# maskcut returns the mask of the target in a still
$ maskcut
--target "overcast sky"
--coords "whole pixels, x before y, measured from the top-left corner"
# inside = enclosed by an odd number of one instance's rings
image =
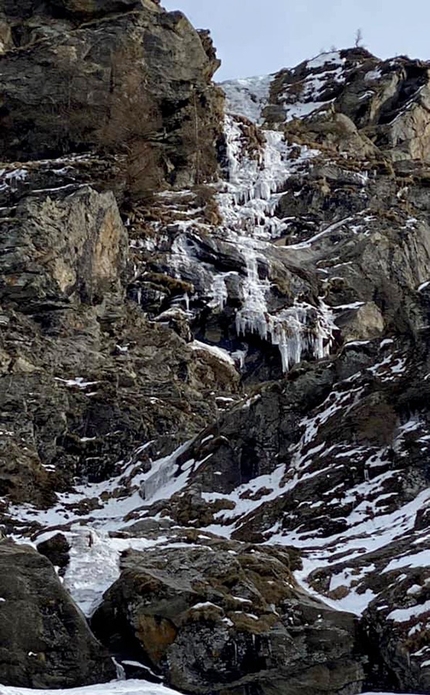
[[[197,28],[209,28],[223,63],[215,78],[219,81],[230,78],[250,76],[274,72],[283,67],[289,67],[332,47],[343,48],[353,45],[357,28],[362,29],[364,45],[372,52],[380,57],[390,57],[401,54],[430,60],[430,1],[424,0],[310,0],[161,0],[161,4],[169,10],[181,9]]]

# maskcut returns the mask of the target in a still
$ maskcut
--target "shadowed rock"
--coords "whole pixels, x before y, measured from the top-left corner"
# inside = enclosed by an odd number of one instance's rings
[[[0,680],[2,684],[33,688],[48,688],[73,687],[108,681],[115,677],[115,669],[109,656],[90,631],[84,617],[61,584],[50,562],[44,557],[28,546],[18,546],[3,540],[0,545]]]
[[[354,616],[331,609],[302,592],[296,584],[290,569],[289,554],[284,550],[253,547],[207,538],[204,544],[199,541],[188,548],[158,549],[141,553],[131,552],[123,556],[121,576],[106,594],[92,621],[96,634],[117,653],[127,644],[128,653],[134,650],[135,657],[148,663],[165,677],[168,685],[188,692],[214,695],[229,693],[245,695],[252,687],[263,693],[301,695],[310,694],[359,693],[362,674],[361,657],[352,655],[355,633]]]

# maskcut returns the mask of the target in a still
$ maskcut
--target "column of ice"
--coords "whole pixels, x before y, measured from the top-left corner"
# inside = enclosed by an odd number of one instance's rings
[[[302,306],[293,306],[283,311],[279,316],[271,317],[270,328],[270,337],[272,345],[277,345],[281,356],[283,372],[286,372],[292,365],[301,361],[302,355],[308,350],[307,329],[307,312]]]
[[[236,176],[239,169],[239,157],[241,148],[240,141],[240,129],[234,119],[227,116],[225,120],[226,150],[228,165],[229,182],[236,183]]]
[[[226,192],[219,194],[218,201],[225,221],[233,222],[233,229],[242,229],[254,236],[257,227],[258,235],[270,238],[278,236],[282,228],[281,220],[273,220],[279,195],[277,193],[282,187],[289,174],[290,164],[288,158],[290,146],[284,141],[282,133],[266,132],[265,136],[266,140],[258,159],[251,158],[244,145],[244,134],[241,127],[233,117],[227,116],[225,121],[226,153],[229,177]],[[254,230],[249,229],[250,218],[254,224]]]
[[[154,462],[149,475],[141,484],[141,496],[147,501],[151,499],[155,494],[171,482],[177,470],[177,451],[170,455],[155,462]]]
[[[246,263],[247,275],[243,282],[242,293],[243,291],[243,303],[242,307],[236,314],[236,330],[239,336],[248,332],[256,334],[263,339],[267,339],[268,331],[268,309],[266,299],[266,294],[270,287],[268,280],[260,280],[258,273],[258,261],[256,251],[250,246],[243,245],[241,251]]]
[[[313,338],[312,349],[313,356],[317,359],[321,359],[328,356],[334,341],[334,331],[336,330],[336,326],[334,322],[332,312],[326,304],[320,299],[317,316],[315,331]]]
[[[212,286],[212,290],[213,302],[210,304],[222,311],[228,299],[228,291],[225,280],[226,274],[221,274],[215,276],[213,280]]]

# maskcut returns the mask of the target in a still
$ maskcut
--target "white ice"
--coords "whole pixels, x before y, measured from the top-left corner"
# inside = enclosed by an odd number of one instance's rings
[[[226,95],[226,110],[230,113],[239,114],[248,118],[255,123],[263,122],[262,113],[269,99],[270,86],[275,75],[265,75],[262,76],[231,80],[220,83]]]
[[[114,681],[104,684],[99,684],[85,687],[66,689],[56,689],[55,691],[45,689],[31,689],[0,685],[0,695],[51,695],[55,692],[55,695],[177,695],[177,691],[174,691],[164,686],[147,682],[142,680],[124,680],[122,681]]]
[[[140,680],[128,680],[124,681],[113,681],[109,683],[77,688],[67,689],[58,689],[54,691],[56,695],[177,695],[177,691],[175,691],[162,685],[155,684]],[[4,686],[0,684],[0,695],[52,695],[53,691],[46,689],[35,689],[19,688],[11,686]],[[392,695],[389,693],[378,693],[378,695]],[[364,693],[361,695],[375,695],[371,693]]]

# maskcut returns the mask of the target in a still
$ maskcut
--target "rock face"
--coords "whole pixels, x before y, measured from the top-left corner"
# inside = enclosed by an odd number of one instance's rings
[[[324,141],[330,145],[345,144],[354,152],[367,156],[375,154],[380,150],[394,161],[415,160],[428,161],[429,155],[428,125],[429,73],[428,63],[403,57],[393,60],[381,61],[362,48],[352,50],[322,54],[313,60],[305,61],[293,70],[281,70],[272,82],[270,99],[264,115],[272,125],[312,115],[310,130],[314,127],[318,142]],[[343,62],[339,72],[339,55]]]
[[[360,48],[325,54],[275,75],[224,84],[225,95],[211,80],[218,63],[209,33],[195,31],[180,12],[169,13],[153,0],[57,0],[0,3],[0,127],[0,426],[0,516],[4,530],[35,541],[40,553],[0,543],[0,561],[11,567],[12,588],[31,627],[28,645],[15,623],[15,597],[0,604],[9,617],[0,631],[14,646],[13,664],[4,650],[4,683],[59,688],[111,678],[112,667],[42,555],[51,559],[99,636],[131,676],[161,679],[186,692],[222,695],[272,695],[286,691],[303,695],[354,695],[362,689],[425,692],[429,689],[428,524],[430,502],[428,452],[430,438],[428,329],[430,313],[429,130],[429,64],[400,57],[383,62]],[[57,603],[36,592],[42,574]],[[32,588],[28,598],[21,597],[22,581]]]
[[[302,592],[296,584],[290,569],[288,552],[268,548],[262,549],[208,538],[205,542],[179,549],[156,549],[142,553],[132,551],[123,558],[121,576],[108,591],[92,622],[97,633],[113,650],[127,647],[134,649],[137,660],[144,660],[164,676],[168,684],[182,691],[200,693],[246,693],[253,688],[262,693],[297,693],[357,692],[363,674],[359,656],[354,656],[355,632],[354,617],[331,609]]]
[[[378,598],[371,602],[363,616],[364,639],[368,639],[372,647],[373,658],[372,658],[369,681],[370,686],[383,680],[397,689],[406,690],[413,688],[426,692],[430,684],[430,672],[428,659],[427,624],[430,607],[427,588],[429,583],[428,568],[421,568],[412,569],[407,567],[391,574],[389,586],[383,589]]]
[[[77,475],[100,480],[144,441],[157,438],[156,451],[170,451],[181,441],[201,429],[216,411],[213,384],[229,394],[237,390],[238,374],[206,353],[189,350],[190,330],[167,331],[163,325],[150,325],[125,298],[127,284],[135,275],[118,203],[127,199],[127,209],[134,194],[144,198],[167,179],[176,185],[197,183],[196,160],[204,176],[212,176],[216,168],[215,142],[222,98],[209,78],[217,65],[208,35],[199,36],[182,15],[163,12],[155,2],[137,3],[83,3],[29,4],[19,9],[6,2],[3,10],[14,40],[1,59],[6,72],[2,87],[2,158],[38,160],[5,164],[0,173],[1,225],[0,299],[2,310],[0,345],[0,378],[15,386],[2,389],[2,456],[0,468],[0,489],[11,501],[47,504]],[[187,284],[172,281],[161,296],[154,281],[150,287],[166,302],[183,294]],[[204,128],[209,157],[190,135],[191,110],[193,136]],[[148,177],[143,189],[134,187],[141,174]],[[43,65],[45,91],[38,89]],[[143,123],[146,130],[138,134],[132,130]],[[65,155],[59,159],[42,159],[47,155]],[[188,413],[190,401],[196,402],[193,414]],[[123,110],[114,117],[115,103]],[[93,461],[87,470],[84,459]]]
[[[126,164],[122,167],[120,184],[130,196],[148,194],[167,179],[177,185],[192,185],[214,174],[216,169],[214,142],[219,128],[217,114],[223,98],[209,80],[220,63],[212,57],[208,41],[203,41],[181,12],[166,13],[153,1],[67,2],[60,1],[51,3],[28,3],[19,9],[6,3],[4,9],[14,42],[0,59],[2,74],[1,98],[2,102],[1,125],[3,135],[0,150],[0,158],[18,161],[62,156],[71,152],[82,152],[92,148],[126,154]],[[43,73],[43,89],[39,88]]]
[[[0,607],[1,615],[0,638],[0,679],[3,685],[12,685],[30,688],[47,688],[72,687],[90,683],[105,682],[115,677],[115,669],[109,656],[91,633],[83,616],[61,584],[48,560],[28,546],[18,546],[3,540],[0,544]]]
[[[66,193],[62,196],[29,196],[18,203],[13,218],[4,222],[4,236],[2,240],[0,272],[0,302],[24,310],[31,315],[49,309],[61,309],[75,297],[80,303],[100,304],[108,292],[121,294],[120,277],[125,270],[126,252],[126,236],[113,193],[98,194],[90,188],[83,187],[72,193]]]

